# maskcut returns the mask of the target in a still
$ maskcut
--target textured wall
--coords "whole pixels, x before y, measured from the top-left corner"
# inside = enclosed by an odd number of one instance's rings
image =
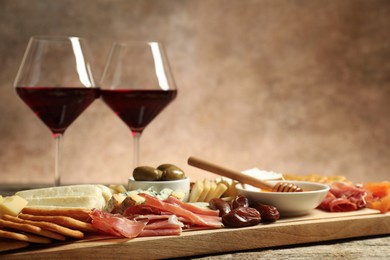
[[[182,166],[192,178],[207,176],[203,171],[187,166],[187,157],[194,155],[237,169],[256,167],[268,170],[301,174],[313,173],[345,175],[354,181],[389,180],[390,160],[390,1],[351,1],[325,0],[311,1],[263,0],[253,1],[141,0],[137,1],[117,0],[58,0],[0,0],[0,177],[2,183],[25,182],[52,182],[54,143],[49,131],[16,95],[12,85],[30,35],[51,34],[75,35],[87,38],[95,58],[95,78],[99,80],[112,40],[157,40],[165,43],[179,92],[177,99],[147,127],[142,138],[142,164],[154,165],[167,162]],[[125,182],[130,175],[132,162],[132,142],[130,130],[98,99],[68,129],[64,137],[62,169],[64,182],[98,182],[102,183]]]

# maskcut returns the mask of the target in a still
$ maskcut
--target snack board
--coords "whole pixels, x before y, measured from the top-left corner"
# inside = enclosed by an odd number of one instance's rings
[[[381,215],[378,211],[365,208],[358,211],[343,213],[331,213],[318,210],[314,210],[308,215],[297,217],[283,218],[274,223],[268,224],[260,224],[255,226],[243,228],[231,228],[213,229],[183,232],[180,236],[168,236],[137,238],[133,239],[115,238],[104,236],[92,236],[85,239],[72,242],[65,242],[57,243],[47,246],[40,246],[24,248],[14,251],[0,254],[1,259],[37,259],[62,257],[76,259],[85,259],[95,255],[101,258],[123,258],[140,259],[181,257],[265,248],[323,241],[378,235],[390,235],[390,212]]]

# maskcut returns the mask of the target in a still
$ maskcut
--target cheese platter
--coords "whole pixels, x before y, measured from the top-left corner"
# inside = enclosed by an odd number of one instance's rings
[[[99,258],[113,258],[118,259],[131,257],[132,259],[185,257],[289,246],[308,243],[382,235],[390,235],[390,182],[385,182],[356,185],[347,180],[333,177],[326,180],[321,176],[321,181],[293,176],[283,175],[283,180],[274,180],[289,190],[274,190],[278,185],[269,180],[257,180],[237,172],[197,160],[204,165],[212,165],[211,169],[228,178],[198,180],[190,185],[189,180],[178,167],[166,164],[159,168],[147,167],[138,168],[139,172],[129,179],[129,188],[122,185],[80,184],[21,190],[0,198],[0,258],[5,259],[24,259],[59,258],[84,259],[93,255]],[[166,174],[158,169],[170,169],[170,175]],[[259,184],[262,188],[252,186]],[[291,191],[290,184],[295,186]]]

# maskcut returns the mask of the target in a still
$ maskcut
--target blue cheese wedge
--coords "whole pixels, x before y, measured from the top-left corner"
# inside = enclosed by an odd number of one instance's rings
[[[153,187],[150,188],[146,190],[144,190],[139,189],[139,190],[128,191],[127,194],[126,192],[127,196],[132,196],[130,195],[135,194],[144,193],[157,198],[161,200],[163,200],[167,199],[171,195],[177,198],[178,199],[183,201],[185,197],[185,192],[184,192],[177,190],[173,190],[168,188],[164,188],[164,189],[158,192],[153,189]]]

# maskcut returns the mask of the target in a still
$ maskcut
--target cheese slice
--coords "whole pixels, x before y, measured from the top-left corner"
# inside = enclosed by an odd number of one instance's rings
[[[20,213],[23,208],[27,206],[28,202],[28,201],[21,197],[16,195],[12,195],[14,196],[10,196],[3,198],[2,199],[0,206],[0,216],[1,216],[5,214],[16,216]]]
[[[28,207],[38,207],[43,208],[50,207],[48,208],[54,207],[77,208],[83,208],[90,209],[94,208],[99,209],[103,209],[106,204],[105,200],[101,197],[97,196],[87,196],[60,196],[54,197],[28,198]]]
[[[70,196],[91,195],[102,196],[106,199],[107,193],[111,193],[109,188],[105,189],[103,185],[95,185],[84,184],[80,185],[76,185],[62,186],[46,188],[33,189],[16,192],[15,195],[17,195],[27,199],[32,198],[50,197],[65,196]]]
[[[196,201],[200,202],[204,202],[210,190],[210,181],[206,179],[203,182],[203,190],[201,194],[200,193],[198,200]]]
[[[99,184],[95,185],[95,186],[101,190],[102,195],[104,198],[107,203],[110,199],[111,199],[112,195],[111,189],[108,187],[104,185]]]

